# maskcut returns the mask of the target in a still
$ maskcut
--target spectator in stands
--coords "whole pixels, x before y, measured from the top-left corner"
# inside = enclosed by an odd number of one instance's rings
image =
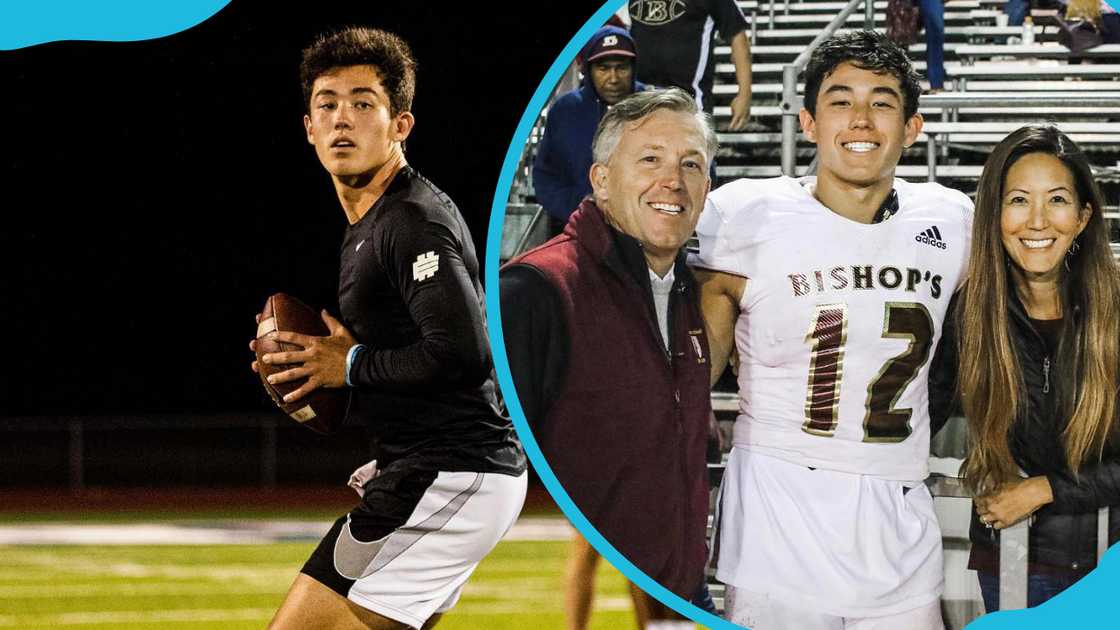
[[[930,86],[929,93],[941,92],[944,88],[945,71],[944,62],[945,25],[943,0],[918,0],[918,5],[923,22],[926,51],[925,55],[927,66],[926,75]]]
[[[1101,43],[1120,43],[1120,14],[1104,0],[1061,0],[1063,5],[1064,19],[1071,23],[1082,20],[1090,22],[1094,25],[1101,36]]]
[[[672,3],[655,0],[631,0],[628,7],[632,23],[631,32],[642,54],[637,63],[637,78],[643,82],[660,87],[677,87],[691,94],[705,112],[712,113],[714,105],[712,90],[714,79],[714,35],[717,30],[725,42],[730,44],[738,91],[731,103],[730,130],[742,130],[749,119],[751,95],[751,65],[750,42],[746,34],[747,24],[735,0],[678,0]]]
[[[1120,505],[1120,444],[1117,440],[1117,390],[1120,380],[1120,275],[1111,254],[1100,196],[1085,155],[1067,136],[1050,126],[1028,126],[1014,132],[996,147],[986,164],[978,188],[971,249],[972,273],[964,288],[934,372],[942,378],[931,378],[931,394],[953,388],[944,368],[957,368],[964,411],[970,420],[971,450],[962,469],[965,482],[976,498],[970,533],[972,544],[969,568],[977,570],[986,610],[998,609],[999,577],[998,531],[1030,516],[1028,605],[1035,606],[1064,590],[1095,567],[1098,508]],[[1120,538],[1120,520],[1114,514],[1108,525],[1110,543]]]
[[[693,232],[710,185],[708,164],[718,145],[708,118],[683,90],[640,91],[617,103],[601,120],[593,141],[594,164],[589,172],[594,193],[571,217],[563,234],[511,262],[502,270],[500,286],[505,343],[518,399],[545,458],[575,504],[604,537],[639,569],[683,599],[698,599],[705,590],[708,487],[705,460],[710,403],[707,342],[694,279],[685,262],[683,246]],[[670,609],[649,598],[651,619],[664,620],[677,616]]]
[[[1102,39],[1104,44],[1120,43],[1120,14],[1110,5],[1102,0],[1101,5],[1101,21],[1100,25],[1102,34]]]
[[[573,211],[592,190],[588,176],[593,161],[591,147],[593,135],[600,119],[610,106],[644,86],[634,80],[633,65],[636,54],[634,42],[626,29],[606,25],[595,33],[580,54],[583,76],[582,86],[559,97],[550,108],[545,128],[533,166],[533,180],[536,197],[549,216],[552,223],[551,234],[558,234]]]
[[[1102,6],[1107,6],[1107,3],[1102,0],[1059,0],[1062,6],[1061,10],[1065,19],[1069,21],[1078,20],[1087,20],[1099,27],[1101,20],[1101,12]]]
[[[1030,11],[1031,0],[1007,0],[1003,10],[1008,16],[1008,26],[1021,26],[1025,20]]]

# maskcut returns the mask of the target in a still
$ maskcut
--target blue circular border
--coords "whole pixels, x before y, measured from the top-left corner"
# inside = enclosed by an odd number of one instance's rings
[[[543,108],[554,87],[575,58],[583,43],[624,4],[624,0],[608,0],[581,28],[566,45],[543,78],[526,108],[510,143],[495,190],[488,233],[485,266],[485,282],[489,289],[486,299],[489,333],[498,379],[513,420],[530,460],[538,475],[565,515],[598,552],[635,584],[682,615],[717,630],[740,630],[740,627],[696,607],[663,587],[640,570],[615,549],[590,523],[572,501],[549,467],[529,426],[516,396],[502,334],[499,292],[499,256],[506,206],[515,173],[524,147],[538,115]]]
[[[557,83],[591,35],[625,4],[625,0],[609,0],[593,14],[562,50],[543,78],[526,108],[509,146],[496,186],[487,238],[485,265],[485,282],[489,289],[486,299],[489,333],[498,379],[516,428],[531,462],[540,478],[565,515],[598,552],[635,584],[682,615],[716,630],[742,630],[738,626],[698,608],[658,584],[618,552],[590,523],[573,502],[554,475],[530,429],[515,393],[502,333],[499,288],[499,260],[506,205],[520,157],[536,119]],[[1028,610],[1000,612],[983,616],[967,625],[968,630],[1050,630],[1054,628],[1106,627],[1110,613],[1108,605],[1114,596],[1114,586],[1120,582],[1120,563],[1117,550],[1109,550],[1097,569],[1068,590],[1041,606]],[[1109,4],[1120,11],[1120,0],[1108,0]]]

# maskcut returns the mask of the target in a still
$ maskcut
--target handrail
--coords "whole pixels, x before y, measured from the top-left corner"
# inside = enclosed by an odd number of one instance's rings
[[[543,205],[538,207],[524,232],[522,234],[515,246],[512,253],[511,258],[518,256],[526,250],[530,238],[544,213]]]
[[[1013,610],[1027,608],[1028,573],[1029,527],[1034,519],[1026,518],[1000,531],[999,563],[999,604],[1000,610]],[[971,499],[972,495],[959,478],[932,473],[926,480],[926,484],[932,496],[946,498],[960,498]]]
[[[1000,610],[1016,610],[1026,608],[1028,603],[1029,545],[1029,529],[1034,518],[1026,518],[1000,531],[999,606]]]
[[[797,81],[798,75],[808,62],[813,50],[825,40],[830,37],[843,25],[856,8],[862,4],[865,8],[865,28],[872,29],[874,25],[874,7],[873,0],[850,0],[843,10],[819,33],[802,53],[791,63],[783,65],[782,119],[782,172],[788,176],[794,176],[797,123],[796,117],[800,109],[800,103],[797,93]]]
[[[938,107],[949,109],[976,107],[1003,107],[1012,108],[1025,106],[1044,107],[1061,107],[1071,105],[1082,107],[1120,107],[1120,92],[1087,93],[1081,92],[1026,92],[1016,93],[1011,98],[1007,93],[989,92],[984,93],[954,92],[935,93],[920,96],[920,105],[924,107]]]
[[[1018,93],[1012,98],[1000,93],[979,93],[953,92],[951,93],[929,94],[920,97],[920,105],[926,107],[941,107],[943,122],[956,122],[960,109],[971,107],[1015,108],[1027,106],[1044,107],[1059,107],[1073,104],[1079,107],[1120,107],[1120,93],[1113,92],[1084,94],[1071,92],[1065,93],[1048,93],[1042,92],[1026,93]],[[947,154],[948,140],[945,133],[939,134],[927,131],[927,147],[926,156],[929,181],[937,181],[937,160],[940,142],[941,152]]]
[[[510,199],[507,199],[507,205],[514,201],[519,202],[524,201],[520,198],[513,200],[519,183],[523,183],[525,179],[532,179],[526,174],[531,173],[530,157],[534,157],[531,152],[533,140],[543,134],[543,129],[547,119],[541,111],[537,116],[525,147],[522,152],[515,175],[515,181],[511,188]],[[579,85],[580,76],[578,67],[574,62],[565,72],[554,87],[548,101],[549,108],[558,96],[574,88]],[[543,215],[543,207],[538,209],[524,231],[518,239],[514,250],[516,256],[525,250],[534,229]]]

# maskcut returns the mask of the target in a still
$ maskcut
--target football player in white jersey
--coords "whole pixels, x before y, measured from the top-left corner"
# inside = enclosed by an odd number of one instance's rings
[[[733,181],[710,194],[697,229],[701,252],[692,260],[702,284],[702,302],[709,329],[714,382],[735,345],[739,358],[740,412],[734,428],[733,447],[723,484],[717,546],[717,578],[727,584],[727,618],[756,630],[942,629],[939,601],[943,586],[941,536],[925,484],[930,436],[927,375],[951,297],[966,276],[972,205],[966,195],[933,183],[910,183],[893,178],[900,155],[921,133],[918,78],[902,50],[875,32],[863,31],[825,41],[814,53],[805,71],[805,107],[799,113],[804,134],[817,145],[818,173],[815,177]]]

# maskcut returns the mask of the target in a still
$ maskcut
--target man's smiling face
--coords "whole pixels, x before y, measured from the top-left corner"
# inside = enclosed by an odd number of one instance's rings
[[[672,260],[694,230],[710,184],[708,172],[709,158],[705,135],[694,115],[660,108],[637,121],[626,123],[616,146],[606,165],[594,164],[592,171],[592,182],[597,202],[617,229],[641,241],[648,257]]]

